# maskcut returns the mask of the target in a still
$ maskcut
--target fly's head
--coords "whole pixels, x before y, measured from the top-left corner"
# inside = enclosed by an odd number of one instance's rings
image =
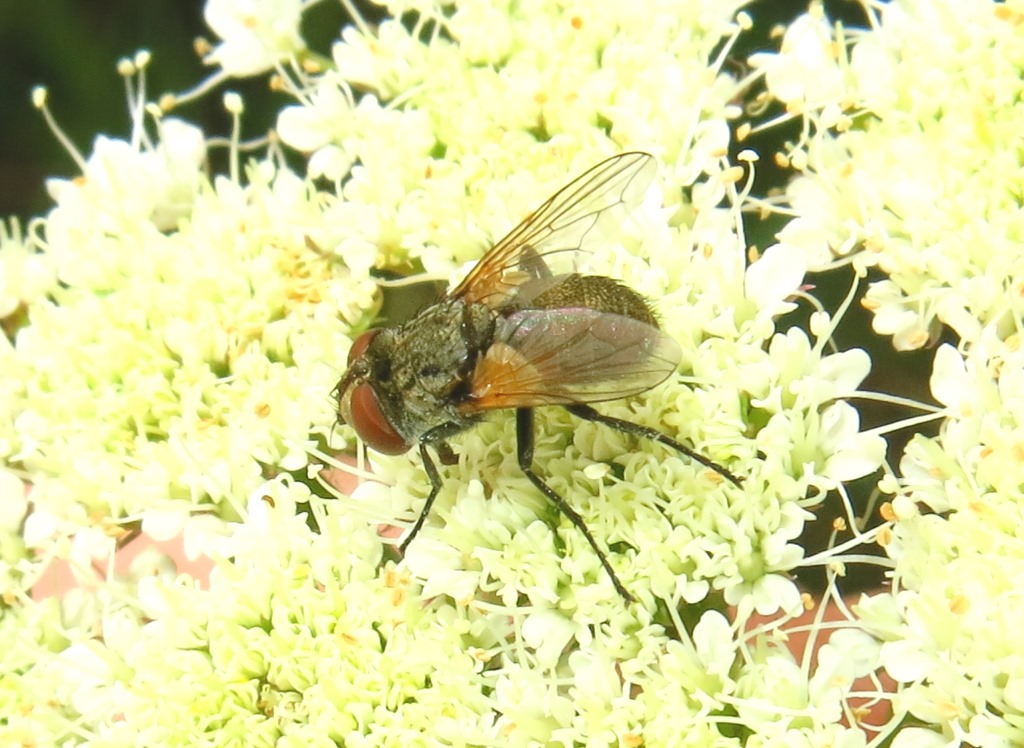
[[[393,377],[393,363],[394,333],[386,329],[373,329],[363,333],[354,341],[348,356],[348,368],[336,387],[340,421],[352,426],[361,440],[374,450],[386,454],[402,454],[411,448],[415,440],[406,435],[387,397]]]
[[[494,324],[490,312],[484,307],[468,308],[460,302],[440,302],[424,309],[411,320],[398,327],[370,330],[358,337],[350,350],[347,370],[337,386],[340,419],[353,427],[362,441],[376,451],[387,454],[403,454],[434,429],[445,425],[448,434],[461,430],[477,419],[463,411],[464,394],[473,363],[488,343]]]

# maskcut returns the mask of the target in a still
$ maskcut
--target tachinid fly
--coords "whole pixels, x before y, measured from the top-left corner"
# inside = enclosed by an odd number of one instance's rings
[[[518,464],[527,477],[585,536],[622,598],[632,600],[580,515],[533,471],[533,407],[560,405],[576,416],[667,445],[739,485],[732,473],[655,429],[600,414],[588,404],[628,397],[657,386],[675,370],[682,355],[678,343],[661,330],[649,304],[641,295],[614,279],[571,272],[554,274],[545,258],[582,251],[585,240],[593,243],[602,227],[617,226],[641,201],[656,171],[656,159],[643,152],[626,152],[603,161],[561,189],[486,253],[459,285],[400,326],[368,330],[355,340],[348,357],[348,368],[336,387],[340,419],[353,427],[364,444],[385,454],[402,454],[417,444],[432,488],[417,521],[399,547],[404,550],[420,530],[443,483],[430,449],[447,465],[455,459],[447,439],[478,422],[489,410],[516,409]]]

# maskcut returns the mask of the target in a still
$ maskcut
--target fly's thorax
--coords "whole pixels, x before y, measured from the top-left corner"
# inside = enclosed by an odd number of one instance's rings
[[[468,381],[476,362],[493,340],[495,319],[492,311],[483,304],[469,304],[460,300],[448,300],[427,307],[400,327],[382,330],[367,352],[371,368],[370,379],[379,398],[382,410],[390,423],[410,442],[415,442],[431,429],[450,423],[467,426],[475,422],[461,413],[459,407],[468,391]]]
[[[529,300],[528,306],[532,308],[548,309],[582,307],[602,312],[625,316],[658,328],[658,321],[646,299],[639,293],[618,281],[604,276],[575,274],[562,276],[557,282]]]

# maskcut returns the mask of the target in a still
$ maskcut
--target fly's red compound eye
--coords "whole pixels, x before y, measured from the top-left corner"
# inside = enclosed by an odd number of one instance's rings
[[[376,451],[386,454],[402,454],[412,446],[396,430],[383,412],[379,398],[373,386],[366,381],[370,363],[366,358],[367,349],[379,331],[375,329],[360,334],[353,343],[348,354],[349,369],[339,386],[339,412],[342,421],[352,426],[363,442]]]
[[[347,421],[355,429],[361,440],[374,450],[386,454],[392,455],[403,454],[412,446],[398,434],[382,411],[378,397],[371,385],[363,383],[358,385],[352,390]]]
[[[349,366],[363,355],[373,339],[379,331],[378,329],[373,329],[362,333],[356,338],[351,347],[349,352],[347,361]]]

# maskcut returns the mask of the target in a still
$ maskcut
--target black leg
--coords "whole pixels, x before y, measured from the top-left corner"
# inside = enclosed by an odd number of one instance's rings
[[[442,480],[427,448],[428,441],[424,440],[419,443],[422,461],[432,487],[419,517],[410,531],[399,546],[399,550],[403,553],[421,529],[442,486]],[[447,446],[446,442],[439,442]],[[447,453],[451,453],[450,446]]]
[[[442,465],[450,466],[458,463],[458,458],[447,441],[441,441],[431,442],[437,452],[440,461]]]
[[[580,418],[602,424],[631,435],[645,438],[659,442],[676,450],[698,463],[714,471],[738,487],[742,487],[742,481],[726,469],[714,462],[659,431],[636,423],[604,415],[587,405],[577,404],[565,406],[568,411]]]
[[[533,410],[524,408],[517,410],[517,453],[519,466],[528,479],[565,515],[584,536],[599,558],[602,565],[619,594],[629,603],[635,600],[621,583],[612,568],[605,554],[599,546],[580,515],[574,510],[532,470],[534,444],[533,439]]]

